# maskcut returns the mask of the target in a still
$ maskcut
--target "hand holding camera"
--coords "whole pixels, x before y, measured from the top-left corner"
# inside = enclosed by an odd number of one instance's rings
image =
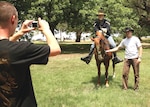
[[[38,25],[38,21],[33,21],[31,25],[32,28],[38,28],[39,26]]]
[[[52,33],[50,29],[49,23],[47,21],[43,20],[40,18],[38,18],[38,21],[28,20],[24,21],[22,25],[20,30],[16,33],[12,35],[9,39],[11,41],[16,41],[17,40],[26,33],[27,33],[33,30],[37,29],[43,33],[46,37],[48,39],[52,38],[52,40],[55,40],[55,38],[54,38]]]
[[[38,27],[38,29],[43,32],[49,31],[50,29],[49,23],[47,21],[43,20],[40,18],[38,18],[39,29]]]
[[[37,30],[44,32],[42,31],[50,30],[50,29],[49,25],[47,21],[43,20],[40,18],[38,18],[38,21],[28,20],[24,21],[22,25],[20,32],[19,30],[20,34],[21,35],[22,35],[36,29],[39,29]]]

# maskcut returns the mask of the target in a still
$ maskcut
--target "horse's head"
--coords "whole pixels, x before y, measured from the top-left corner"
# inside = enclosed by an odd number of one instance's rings
[[[95,39],[94,37],[94,42],[96,47],[99,47],[99,51],[100,51],[104,50],[104,46],[103,42],[105,39],[105,38],[102,32],[101,31],[97,31],[96,34],[97,35]]]
[[[102,57],[107,56],[111,57],[111,53],[105,53],[105,49],[106,50],[110,49],[109,43],[107,39],[104,37],[103,33],[98,31],[99,32],[96,32],[97,37],[95,39],[94,37],[95,48],[96,46],[96,51],[97,53],[102,55]]]

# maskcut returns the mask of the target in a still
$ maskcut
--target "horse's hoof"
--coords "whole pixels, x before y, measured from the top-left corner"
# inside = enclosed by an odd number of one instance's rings
[[[96,86],[99,87],[100,87],[100,84],[98,82]]]
[[[114,78],[117,76],[113,75],[113,79]]]
[[[110,87],[109,86],[109,84],[106,84],[106,88]]]

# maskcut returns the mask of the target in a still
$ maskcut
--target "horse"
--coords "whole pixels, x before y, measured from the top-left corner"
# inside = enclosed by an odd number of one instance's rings
[[[98,32],[96,33],[97,37],[95,39],[94,37],[95,49],[95,53],[94,51],[96,63],[98,72],[98,80],[97,85],[101,86],[100,85],[100,81],[101,71],[101,64],[103,63],[105,67],[105,86],[108,87],[109,87],[108,74],[108,70],[110,62],[110,61],[112,58],[112,53],[106,53],[105,50],[109,50],[110,48],[109,42],[108,42],[107,38],[105,38],[104,34],[102,32]],[[113,69],[113,79],[115,76],[115,65],[116,64],[112,63]]]

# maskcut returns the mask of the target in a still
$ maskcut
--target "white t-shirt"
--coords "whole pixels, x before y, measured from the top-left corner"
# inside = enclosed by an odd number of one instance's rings
[[[138,48],[142,46],[141,42],[140,42],[139,38],[138,38],[134,36],[130,37],[132,38],[127,38],[123,39],[119,45],[119,47],[124,48],[125,48],[125,58],[127,59],[131,59],[138,58],[139,54],[138,52]]]

